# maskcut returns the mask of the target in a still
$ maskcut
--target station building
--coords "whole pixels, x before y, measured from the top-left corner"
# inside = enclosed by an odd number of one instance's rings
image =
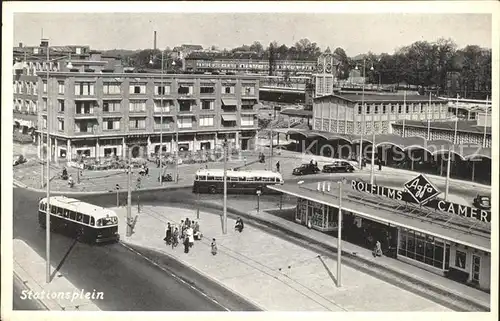
[[[126,146],[133,146],[132,157],[148,156],[159,151],[160,145],[160,132],[163,132],[163,152],[211,150],[221,145],[221,139],[227,138],[231,147],[243,150],[253,148],[257,127],[255,106],[258,102],[259,79],[248,76],[229,76],[178,74],[121,73],[93,72],[89,70],[80,69],[75,71],[49,72],[49,80],[48,87],[45,78],[38,78],[38,99],[41,104],[39,114],[38,146],[40,151],[46,143],[47,119],[47,109],[50,108],[51,158],[71,160],[81,155],[97,159],[110,156],[118,156],[123,157]]]
[[[416,204],[405,188],[397,189],[373,185],[360,181],[342,182],[342,236],[345,241],[373,250],[377,240],[381,242],[383,254],[435,273],[478,288],[486,291],[490,291],[491,265],[491,212],[449,202],[439,198],[433,198],[426,203]],[[321,182],[310,184],[286,184],[269,188],[297,198],[297,204],[292,219],[299,223],[324,232],[338,231],[338,222],[340,185],[336,182]]]

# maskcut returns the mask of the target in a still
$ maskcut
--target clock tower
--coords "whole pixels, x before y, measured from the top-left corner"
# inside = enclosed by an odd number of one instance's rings
[[[316,74],[314,74],[315,86],[315,97],[319,97],[333,94],[333,89],[334,83],[336,79],[339,63],[334,57],[331,52],[330,48],[328,47],[325,52],[318,57],[316,70]]]

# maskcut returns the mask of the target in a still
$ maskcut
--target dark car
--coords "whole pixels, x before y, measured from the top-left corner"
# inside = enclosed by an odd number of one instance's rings
[[[491,209],[491,201],[490,196],[481,195],[477,195],[474,199],[473,201],[473,205],[478,208],[480,209],[489,210]]]
[[[315,174],[321,171],[320,170],[315,164],[309,164],[311,163],[307,164],[303,164],[296,168],[294,168],[292,174],[294,175],[298,175]]]
[[[331,164],[324,165],[322,171],[325,173],[334,173],[338,172],[351,173],[354,171],[354,168],[349,162],[345,161],[337,161]]]

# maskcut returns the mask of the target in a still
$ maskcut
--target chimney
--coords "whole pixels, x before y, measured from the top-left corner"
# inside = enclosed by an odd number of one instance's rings
[[[158,32],[154,31],[154,48],[155,52],[157,48],[157,33]]]
[[[19,47],[22,48],[23,47],[23,43],[21,42],[19,42]]]

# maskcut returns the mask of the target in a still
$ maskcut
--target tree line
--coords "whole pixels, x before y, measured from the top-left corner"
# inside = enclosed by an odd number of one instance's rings
[[[461,97],[483,99],[491,95],[492,78],[492,53],[491,49],[482,48],[476,45],[469,45],[460,49],[454,41],[447,39],[440,39],[435,42],[419,41],[397,49],[393,54],[384,53],[377,55],[371,52],[353,57],[348,57],[343,48],[337,47],[332,53],[339,63],[337,77],[341,80],[348,79],[351,71],[358,67],[362,77],[363,59],[366,63],[365,74],[368,82],[375,84],[413,85],[434,90],[438,93],[455,97],[458,93]],[[220,56],[228,58],[235,57],[241,57],[241,53],[253,53],[252,57],[268,60],[270,67],[270,74],[274,73],[273,66],[277,60],[301,60],[314,61],[322,54],[321,48],[316,43],[306,39],[302,39],[289,47],[273,40],[266,48],[258,41],[231,49],[220,50],[214,46],[210,48]],[[161,68],[161,50],[146,49],[121,57],[125,64],[138,68]],[[182,60],[172,58],[171,49],[167,47],[164,53],[164,69],[173,69],[182,67]],[[149,63],[152,58],[153,64]]]

